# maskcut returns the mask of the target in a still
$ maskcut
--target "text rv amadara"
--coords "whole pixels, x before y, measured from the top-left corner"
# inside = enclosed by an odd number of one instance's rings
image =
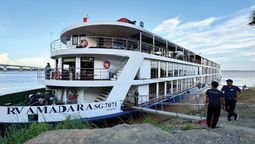
[[[50,44],[51,52],[51,57],[55,62],[55,66],[38,71],[38,81],[46,86],[47,93],[38,93],[25,98],[25,103],[21,105],[16,105],[12,104],[0,107],[1,116],[0,123],[17,123],[40,122],[54,122],[63,121],[70,115],[72,119],[79,118],[90,120],[96,120],[110,118],[133,112],[126,106],[135,105],[142,107],[149,107],[162,102],[177,102],[197,92],[205,87],[207,83],[220,78],[220,65],[157,35],[145,30],[142,25],[138,26],[133,22],[127,19],[123,18],[115,22],[87,22],[86,19],[83,23],[72,25],[64,29],[59,39],[54,41]]]

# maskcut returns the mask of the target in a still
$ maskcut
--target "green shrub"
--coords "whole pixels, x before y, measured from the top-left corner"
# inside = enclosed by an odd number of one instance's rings
[[[20,126],[10,126],[10,127],[6,129],[6,132],[4,137],[0,137],[0,144],[22,144],[27,141],[38,136],[40,134],[44,132],[52,130],[69,129],[88,129],[93,128],[91,124],[87,121],[83,121],[80,119],[71,120],[69,116],[64,122],[59,123],[55,126],[52,125],[54,124],[44,123],[34,123],[29,126],[21,128]]]
[[[79,119],[71,120],[69,116],[64,122],[57,124],[56,128],[55,128],[56,130],[63,129],[89,129],[93,128],[91,124],[86,120],[82,121],[82,119]]]
[[[144,122],[145,123],[147,123],[159,128],[163,130],[170,130],[175,128],[175,126],[174,125],[166,124],[160,124],[155,121],[150,117],[145,117]]]
[[[181,130],[192,130],[193,128],[191,124],[192,123],[187,123],[184,125],[180,126]]]
[[[52,125],[47,123],[34,123],[28,127],[22,128],[21,128],[17,126],[11,126],[8,128],[7,128],[5,137],[1,138],[0,141],[1,144],[9,144],[13,143],[17,144],[21,144],[28,140],[33,138],[37,136],[43,132],[48,131],[53,129]]]

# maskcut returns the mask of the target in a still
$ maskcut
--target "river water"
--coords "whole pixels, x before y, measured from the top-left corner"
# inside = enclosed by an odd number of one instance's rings
[[[6,72],[0,72],[0,96],[6,94],[17,92],[25,91],[26,90],[30,90],[38,88],[43,88],[44,86],[39,84],[37,81],[37,71],[21,71],[23,72],[17,71],[8,71]]]
[[[227,79],[231,79],[235,82],[232,83],[237,86],[241,86],[246,85],[247,87],[251,87],[255,86],[255,71],[222,71],[222,79],[221,84],[225,84]]]
[[[18,71],[14,71],[2,72],[1,70],[0,75],[0,95],[28,90],[39,88],[43,88],[44,86],[45,85],[40,85],[37,81],[37,72],[35,71],[21,71],[23,72]],[[233,79],[234,83],[234,85],[241,86],[243,86],[245,84],[248,86],[255,86],[255,71],[222,71],[222,78],[221,85],[225,84],[225,80],[230,78]]]

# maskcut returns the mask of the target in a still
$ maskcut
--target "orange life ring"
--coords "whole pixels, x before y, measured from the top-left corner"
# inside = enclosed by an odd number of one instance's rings
[[[86,39],[82,39],[80,42],[80,44],[82,48],[86,48],[88,45],[88,41]],[[84,46],[83,43],[83,42],[85,42]]]
[[[67,99],[69,100],[73,100],[77,99],[77,96],[71,96]]]
[[[54,72],[53,79],[58,80],[60,79],[60,72],[57,70]]]
[[[105,69],[109,69],[110,67],[110,62],[109,61],[105,61],[104,63],[104,67]]]

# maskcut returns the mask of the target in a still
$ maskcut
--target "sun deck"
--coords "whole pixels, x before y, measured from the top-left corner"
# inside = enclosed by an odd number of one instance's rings
[[[213,62],[197,54],[174,43],[152,33],[147,31],[141,27],[135,25],[122,22],[84,22],[84,23],[73,25],[64,29],[59,40],[56,40],[51,43],[51,49],[52,57],[54,57],[53,52],[60,50],[82,48],[81,44],[81,40],[86,39],[88,43],[87,44],[86,48],[98,48],[109,49],[128,50],[147,53],[153,55],[157,55],[169,58],[205,65],[205,66],[220,67],[219,64]]]

